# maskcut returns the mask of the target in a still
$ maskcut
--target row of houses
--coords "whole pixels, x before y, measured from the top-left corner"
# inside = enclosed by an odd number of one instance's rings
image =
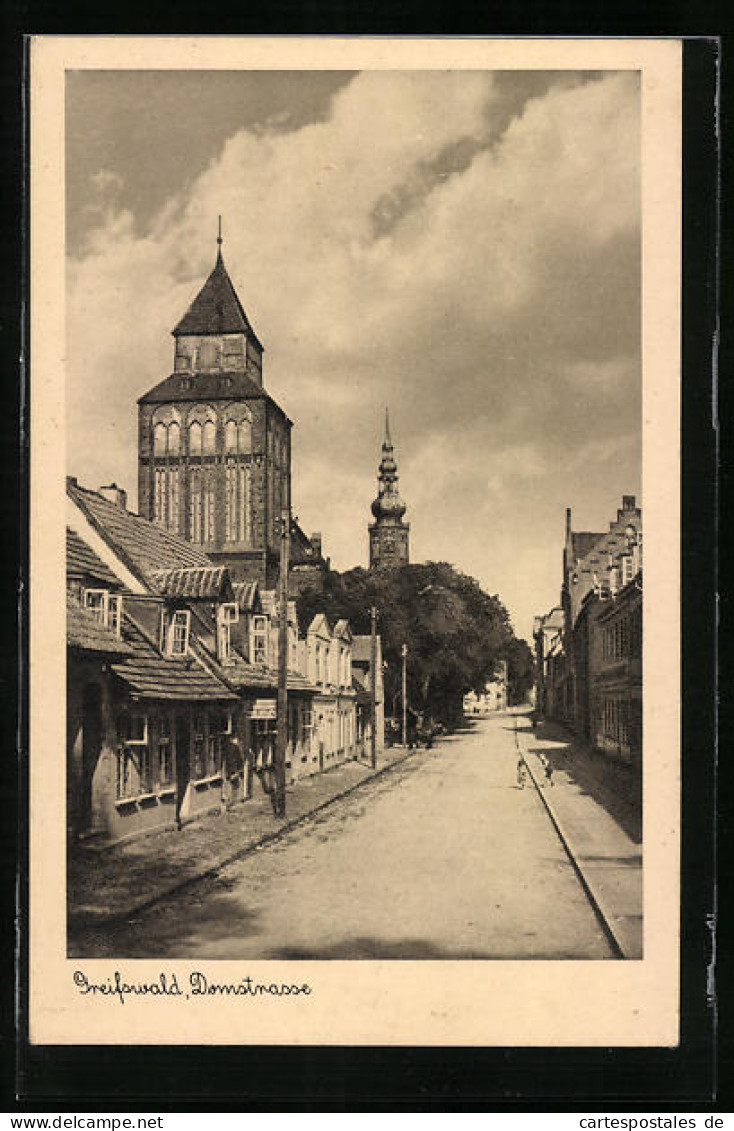
[[[534,635],[536,655],[536,708],[543,716],[561,721],[601,753],[630,764],[639,782],[642,754],[642,679],[643,547],[642,515],[634,496],[625,496],[607,532],[573,531],[571,511],[567,510],[560,605],[534,620]]]
[[[67,710],[68,822],[71,836],[113,842],[163,827],[174,827],[222,805],[246,801],[252,795],[254,775],[272,764],[275,749],[278,657],[278,611],[276,594],[258,581],[236,580],[227,566],[212,560],[201,547],[129,510],[125,493],[114,485],[91,492],[71,477],[67,482]],[[288,716],[286,772],[289,783],[350,759],[366,757],[371,748],[372,707],[371,638],[353,635],[346,620],[333,623],[322,613],[299,630],[295,600],[288,600]],[[375,739],[378,752],[384,745],[384,729],[381,646],[377,637]]]

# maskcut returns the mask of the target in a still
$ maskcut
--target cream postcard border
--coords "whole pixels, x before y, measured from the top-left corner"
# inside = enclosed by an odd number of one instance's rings
[[[31,43],[31,366],[30,717],[30,1038],[36,1044],[375,1044],[541,1046],[675,1046],[678,1041],[679,852],[679,488],[681,120],[681,44],[678,40],[432,39],[197,37],[41,37]],[[65,429],[64,105],[66,69],[632,69],[641,71],[643,264],[643,508],[645,528],[644,749],[644,959],[637,961],[313,961],[209,962],[66,959],[65,913]],[[76,968],[101,981],[120,969],[128,980],[143,980],[174,969],[184,981],[190,969],[200,969],[221,981],[240,979],[306,981],[314,988],[309,998],[151,999],[80,998],[73,984]]]

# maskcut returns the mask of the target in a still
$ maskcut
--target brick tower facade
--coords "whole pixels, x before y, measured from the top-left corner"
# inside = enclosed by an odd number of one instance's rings
[[[139,513],[157,524],[201,546],[208,555],[229,568],[235,579],[256,580],[269,589],[277,580],[281,514],[291,506],[291,421],[264,389],[262,373],[263,348],[248,319],[233,286],[222,259],[220,231],[216,265],[189,309],[174,330],[174,372],[139,399]]]
[[[379,466],[378,477],[379,492],[371,507],[375,521],[369,527],[370,569],[393,567],[409,563],[409,524],[402,521],[407,508],[399,494],[397,468],[390,434],[388,413],[386,409],[385,436],[382,447],[382,458]]]

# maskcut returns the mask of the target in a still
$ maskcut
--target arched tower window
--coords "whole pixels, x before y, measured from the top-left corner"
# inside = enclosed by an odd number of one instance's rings
[[[214,455],[216,450],[216,428],[213,420],[208,420],[204,423],[203,430],[203,455]]]
[[[180,426],[175,420],[169,425],[168,432],[168,453],[172,456],[178,456],[180,453]]]
[[[154,428],[153,435],[153,442],[154,456],[165,456],[167,453],[167,426],[163,423],[157,423]]]
[[[197,420],[189,425],[189,454],[195,456],[200,456],[202,453],[202,426]]]

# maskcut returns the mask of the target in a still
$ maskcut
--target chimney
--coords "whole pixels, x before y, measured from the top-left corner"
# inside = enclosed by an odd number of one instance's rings
[[[322,555],[322,536],[321,532],[313,532],[310,537],[310,541],[314,551],[315,556],[320,558]]]
[[[622,498],[622,507],[623,511],[636,511],[636,497],[631,495],[624,495]]]
[[[123,489],[119,487],[114,482],[109,485],[100,487],[98,493],[108,501],[117,505],[124,510],[127,508],[127,492]]]

